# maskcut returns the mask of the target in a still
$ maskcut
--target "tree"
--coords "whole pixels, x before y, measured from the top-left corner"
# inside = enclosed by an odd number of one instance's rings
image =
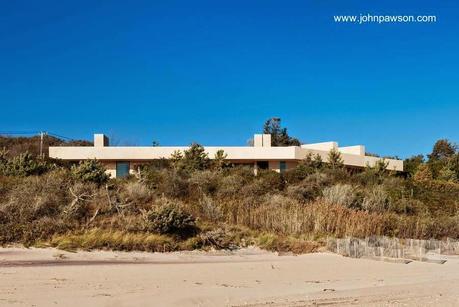
[[[446,139],[439,139],[434,145],[432,152],[429,156],[429,160],[444,160],[452,156],[456,153],[457,147],[457,146]]]
[[[203,170],[208,168],[210,164],[210,160],[203,146],[196,143],[193,143],[188,150],[184,150],[183,156],[181,156],[181,153],[176,153],[176,156],[171,158],[176,160],[176,162],[172,164],[179,167],[177,168],[183,169],[188,171]]]
[[[344,162],[343,160],[340,152],[334,148],[332,149],[331,149],[328,155],[328,166],[332,169],[338,169],[343,167],[344,166]]]
[[[311,173],[323,167],[323,162],[321,157],[319,154],[313,155],[312,153],[308,153],[305,158],[301,161],[299,162],[298,166],[303,169],[307,170]]]
[[[440,171],[438,177],[438,179],[451,182],[457,182],[458,179],[456,175],[456,172],[449,167],[449,165],[445,165]]]
[[[449,168],[455,172],[456,176],[456,177],[459,181],[459,153],[456,153],[456,154],[449,158],[448,163]]]
[[[220,170],[226,167],[227,167],[228,163],[226,162],[227,154],[225,154],[223,150],[218,150],[215,154],[213,162],[213,167],[218,170]]]
[[[444,162],[442,163],[443,167],[438,171],[437,178],[441,180],[453,182],[457,182],[459,178],[459,153],[457,153],[450,157]]]
[[[419,181],[425,181],[432,180],[433,178],[432,172],[428,164],[427,164],[424,163],[419,165],[416,172],[414,176],[414,180]]]
[[[179,150],[175,150],[171,155],[170,159],[171,163],[171,164],[175,169],[179,169],[181,166],[182,161],[183,159],[183,155],[181,151]]]
[[[109,175],[104,171],[106,171],[103,165],[99,161],[95,159],[80,161],[79,165],[73,165],[71,169],[72,178],[73,176],[77,180],[85,182],[93,182],[99,184],[105,183],[109,179]]]
[[[285,177],[286,181],[291,183],[298,182],[304,179],[308,176],[319,170],[323,168],[323,163],[321,158],[319,154],[313,155],[312,153],[308,153],[304,159],[299,162],[295,168],[289,170],[285,173]]]
[[[263,134],[271,134],[271,146],[300,146],[301,144],[297,138],[291,137],[288,135],[287,128],[281,128],[281,119],[277,117],[274,117],[267,120],[264,125],[263,130]]]
[[[418,166],[424,162],[424,156],[422,155],[415,155],[417,156],[413,156],[404,160],[404,170],[408,175],[409,177],[413,177],[417,170]]]

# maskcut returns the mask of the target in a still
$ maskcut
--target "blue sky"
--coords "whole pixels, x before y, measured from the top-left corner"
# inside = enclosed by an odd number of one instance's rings
[[[115,138],[119,144],[148,145],[155,139],[163,145],[189,144],[192,140],[207,145],[243,145],[253,133],[259,132],[265,119],[275,116],[282,118],[290,133],[305,142],[336,140],[342,145],[365,144],[369,152],[406,157],[412,154],[429,152],[435,139],[444,138],[459,142],[458,116],[459,112],[459,3],[454,1],[311,1],[24,1],[1,1],[0,11],[0,131],[43,130],[74,138],[91,138],[93,132],[104,132]],[[342,24],[333,22],[333,14],[378,14],[437,15],[437,22],[426,24]]]

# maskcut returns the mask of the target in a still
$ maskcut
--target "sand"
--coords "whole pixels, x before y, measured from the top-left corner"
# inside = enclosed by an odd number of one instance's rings
[[[450,256],[445,264],[414,262],[407,264],[348,258],[330,253],[319,253],[296,256],[290,255],[281,256],[253,248],[232,252],[202,252],[158,253],[93,251],[72,253],[51,249],[0,248],[0,306],[219,306],[299,306],[322,305],[409,306],[459,306],[459,257]]]

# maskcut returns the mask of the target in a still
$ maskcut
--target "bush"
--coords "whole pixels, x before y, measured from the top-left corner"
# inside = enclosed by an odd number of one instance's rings
[[[333,204],[341,205],[347,207],[351,207],[355,200],[354,189],[351,185],[347,184],[337,184],[330,187],[326,187],[323,191],[323,196],[326,201]]]
[[[128,181],[121,186],[120,197],[125,205],[131,205],[136,206],[148,203],[153,199],[153,194],[147,186],[141,182],[135,181]]]
[[[203,146],[193,142],[189,148],[182,153],[181,151],[174,152],[171,158],[173,166],[177,169],[182,169],[191,172],[198,170],[204,170],[208,168],[211,164],[211,160],[209,159],[208,155],[205,151]]]
[[[200,234],[199,237],[203,246],[208,246],[219,249],[236,249],[237,247],[233,242],[231,235],[226,232],[221,228],[216,228],[218,229],[208,231]]]
[[[389,205],[389,210],[399,214],[405,214],[410,215],[418,213],[425,214],[426,212],[426,208],[425,204],[421,201],[416,199],[408,198],[402,198],[394,202],[390,202]]]
[[[98,184],[103,184],[109,179],[109,175],[107,174],[105,169],[101,163],[95,159],[91,159],[93,160],[88,160],[82,161],[77,165],[72,166],[71,171],[73,177],[77,180],[84,182],[92,182]]]
[[[200,214],[207,219],[211,221],[215,222],[221,219],[222,217],[222,213],[220,208],[215,202],[213,199],[205,195],[204,195],[202,199],[199,201],[200,209]]]
[[[197,230],[195,218],[190,214],[181,209],[179,205],[175,203],[166,202],[165,204],[160,206],[160,207],[150,211],[147,215],[147,221],[149,230],[161,234],[171,234],[178,235],[182,237],[187,237],[193,235]]]
[[[6,154],[2,153],[0,155],[0,174],[7,176],[20,176],[22,177],[34,175],[39,175],[44,173],[52,168],[52,165],[45,162],[47,161],[37,159],[27,152],[18,155],[10,159],[6,159]]]
[[[308,154],[305,159],[299,162],[295,168],[287,170],[284,174],[285,179],[287,183],[292,184],[299,182],[303,180],[310,175],[321,170],[323,167],[323,163],[321,158],[318,154],[314,156],[312,154]]]
[[[212,194],[216,192],[219,185],[220,178],[220,174],[216,172],[208,170],[206,170],[199,172],[194,172],[191,176],[190,180],[190,184],[193,189],[205,194]]]
[[[239,193],[243,187],[247,184],[247,180],[243,176],[236,174],[229,174],[231,175],[225,176],[220,180],[217,192],[217,195],[221,197],[233,197]]]
[[[177,198],[186,198],[189,194],[190,189],[189,188],[188,174],[183,171],[172,169],[174,170],[164,170],[160,172],[161,180],[159,183],[157,191],[162,194],[168,197]]]
[[[310,201],[315,199],[322,194],[323,189],[331,184],[331,179],[328,175],[321,173],[315,173],[308,176],[304,180],[297,184],[288,186],[286,194],[291,197],[298,200],[303,201]]]
[[[66,204],[70,202],[70,197],[68,194],[68,189],[69,183],[66,171],[55,171],[47,174],[41,177],[27,177],[17,184],[16,187],[9,192],[4,202],[0,202],[0,211],[3,211],[12,222],[23,223],[27,223],[44,216],[57,216],[61,213]]]
[[[262,195],[283,190],[285,186],[285,181],[282,175],[274,171],[270,170],[260,170],[258,175],[256,179],[255,179],[250,183],[244,186],[241,191],[241,194],[246,196],[253,195]]]
[[[383,186],[379,185],[371,188],[370,190],[366,191],[361,207],[365,210],[370,211],[382,212],[387,209],[390,205],[390,199],[388,195]]]

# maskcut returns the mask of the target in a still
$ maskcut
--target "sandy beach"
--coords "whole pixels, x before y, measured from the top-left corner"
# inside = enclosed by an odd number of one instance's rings
[[[95,251],[74,253],[51,249],[0,248],[0,306],[219,306],[299,306],[322,305],[409,306],[459,306],[459,257],[450,256],[445,264],[414,262],[403,264],[363,259],[352,259],[329,253],[319,253],[296,256],[292,255],[279,255],[253,248],[232,252],[197,252],[159,253]]]

